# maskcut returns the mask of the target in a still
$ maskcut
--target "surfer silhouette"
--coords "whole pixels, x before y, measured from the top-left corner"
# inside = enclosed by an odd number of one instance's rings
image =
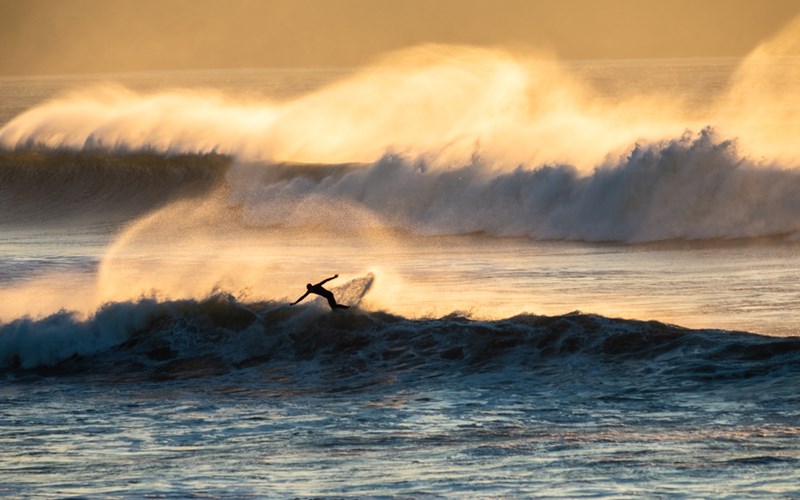
[[[307,291],[298,300],[291,304],[291,306],[295,305],[312,293],[324,297],[327,301],[332,310],[339,309],[347,309],[349,306],[336,303],[333,293],[322,286],[325,283],[338,277],[338,273],[332,277],[323,280],[318,283],[313,285],[309,283],[306,285]]]

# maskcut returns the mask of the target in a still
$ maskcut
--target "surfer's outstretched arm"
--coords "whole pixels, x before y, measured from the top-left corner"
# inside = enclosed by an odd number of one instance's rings
[[[336,278],[338,278],[338,274],[335,274],[335,275],[329,278],[323,280],[315,285],[316,286],[320,286],[327,282]]]
[[[298,299],[293,303],[290,304],[291,306],[295,305],[301,301],[310,294],[307,292],[304,294]]]

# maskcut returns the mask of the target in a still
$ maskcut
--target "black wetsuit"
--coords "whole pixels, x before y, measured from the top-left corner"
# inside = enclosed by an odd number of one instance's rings
[[[350,306],[339,304],[337,304],[332,292],[326,289],[320,285],[312,285],[311,287],[307,288],[308,292],[316,294],[321,296],[325,298],[328,302],[329,306],[333,309],[339,308],[346,309]]]

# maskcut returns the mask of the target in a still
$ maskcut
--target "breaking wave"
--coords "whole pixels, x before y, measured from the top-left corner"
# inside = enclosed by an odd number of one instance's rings
[[[287,220],[324,223],[332,210],[323,211],[318,220],[310,221],[301,208],[311,202],[317,206],[356,207],[378,218],[382,224],[420,234],[449,234],[482,233],[499,236],[525,236],[536,239],[635,242],[678,239],[752,238],[789,235],[796,238],[800,229],[800,205],[795,194],[800,188],[800,171],[760,165],[739,155],[734,142],[717,140],[711,128],[696,135],[688,134],[674,140],[638,145],[619,159],[608,161],[586,176],[570,165],[545,165],[534,168],[519,167],[509,172],[498,172],[477,157],[468,165],[446,170],[428,168],[425,162],[390,154],[371,166],[345,173],[337,170],[315,179],[298,169],[296,179],[255,183],[245,181],[258,177],[251,166],[236,165],[229,174],[233,199],[243,207],[249,224],[278,225]]]
[[[711,128],[662,142],[636,145],[616,159],[610,158],[586,175],[571,165],[556,164],[500,170],[477,155],[467,164],[445,169],[432,167],[425,160],[391,153],[371,164],[300,164],[239,161],[222,155],[115,155],[110,153],[6,152],[0,156],[0,222],[7,224],[45,223],[70,218],[83,221],[108,220],[126,221],[180,199],[207,196],[218,188],[224,188],[224,205],[240,209],[239,224],[250,226],[324,226],[340,232],[376,225],[426,235],[481,233],[494,236],[522,236],[538,239],[632,242],[777,237],[796,239],[800,231],[800,205],[795,194],[800,190],[800,170],[764,165],[739,154],[735,142],[719,139]]]
[[[661,323],[608,318],[595,315],[576,313],[550,317],[524,314],[502,320],[480,321],[457,315],[427,319],[410,319],[385,313],[354,309],[332,313],[314,304],[292,308],[279,302],[241,303],[224,292],[202,300],[157,301],[149,299],[106,305],[85,321],[63,312],[41,319],[19,319],[0,326],[0,366],[6,373],[52,375],[95,374],[105,377],[162,380],[216,376],[254,367],[287,369],[329,382],[362,378],[453,376],[504,370],[547,371],[574,362],[613,367],[630,376],[656,376],[708,381],[763,377],[796,376],[800,360],[800,337],[778,338],[715,330],[691,330]]]
[[[181,198],[223,192],[223,207],[240,208],[241,224],[249,226],[305,225],[347,231],[367,225],[400,229],[418,234],[481,234],[551,239],[630,242],[775,237],[797,238],[800,222],[796,105],[800,64],[784,56],[780,37],[740,63],[727,87],[708,94],[707,104],[690,109],[679,95],[601,95],[568,66],[547,58],[525,58],[501,51],[462,47],[423,46],[403,51],[309,93],[285,99],[247,101],[213,91],[167,90],[146,94],[116,87],[77,90],[29,109],[0,128],[0,220],[23,223],[71,217],[131,219]],[[793,38],[800,24],[794,23],[785,36]]]

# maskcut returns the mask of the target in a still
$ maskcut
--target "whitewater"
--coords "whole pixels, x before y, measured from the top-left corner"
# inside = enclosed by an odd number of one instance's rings
[[[743,59],[560,61],[548,56],[466,47],[423,46],[388,55],[366,68],[202,71],[0,78],[0,495],[62,498],[379,496],[384,497],[798,497],[800,340],[795,312],[800,304],[800,174],[797,22]],[[311,284],[338,273],[330,287],[348,310],[331,312],[321,299],[288,306]]]

